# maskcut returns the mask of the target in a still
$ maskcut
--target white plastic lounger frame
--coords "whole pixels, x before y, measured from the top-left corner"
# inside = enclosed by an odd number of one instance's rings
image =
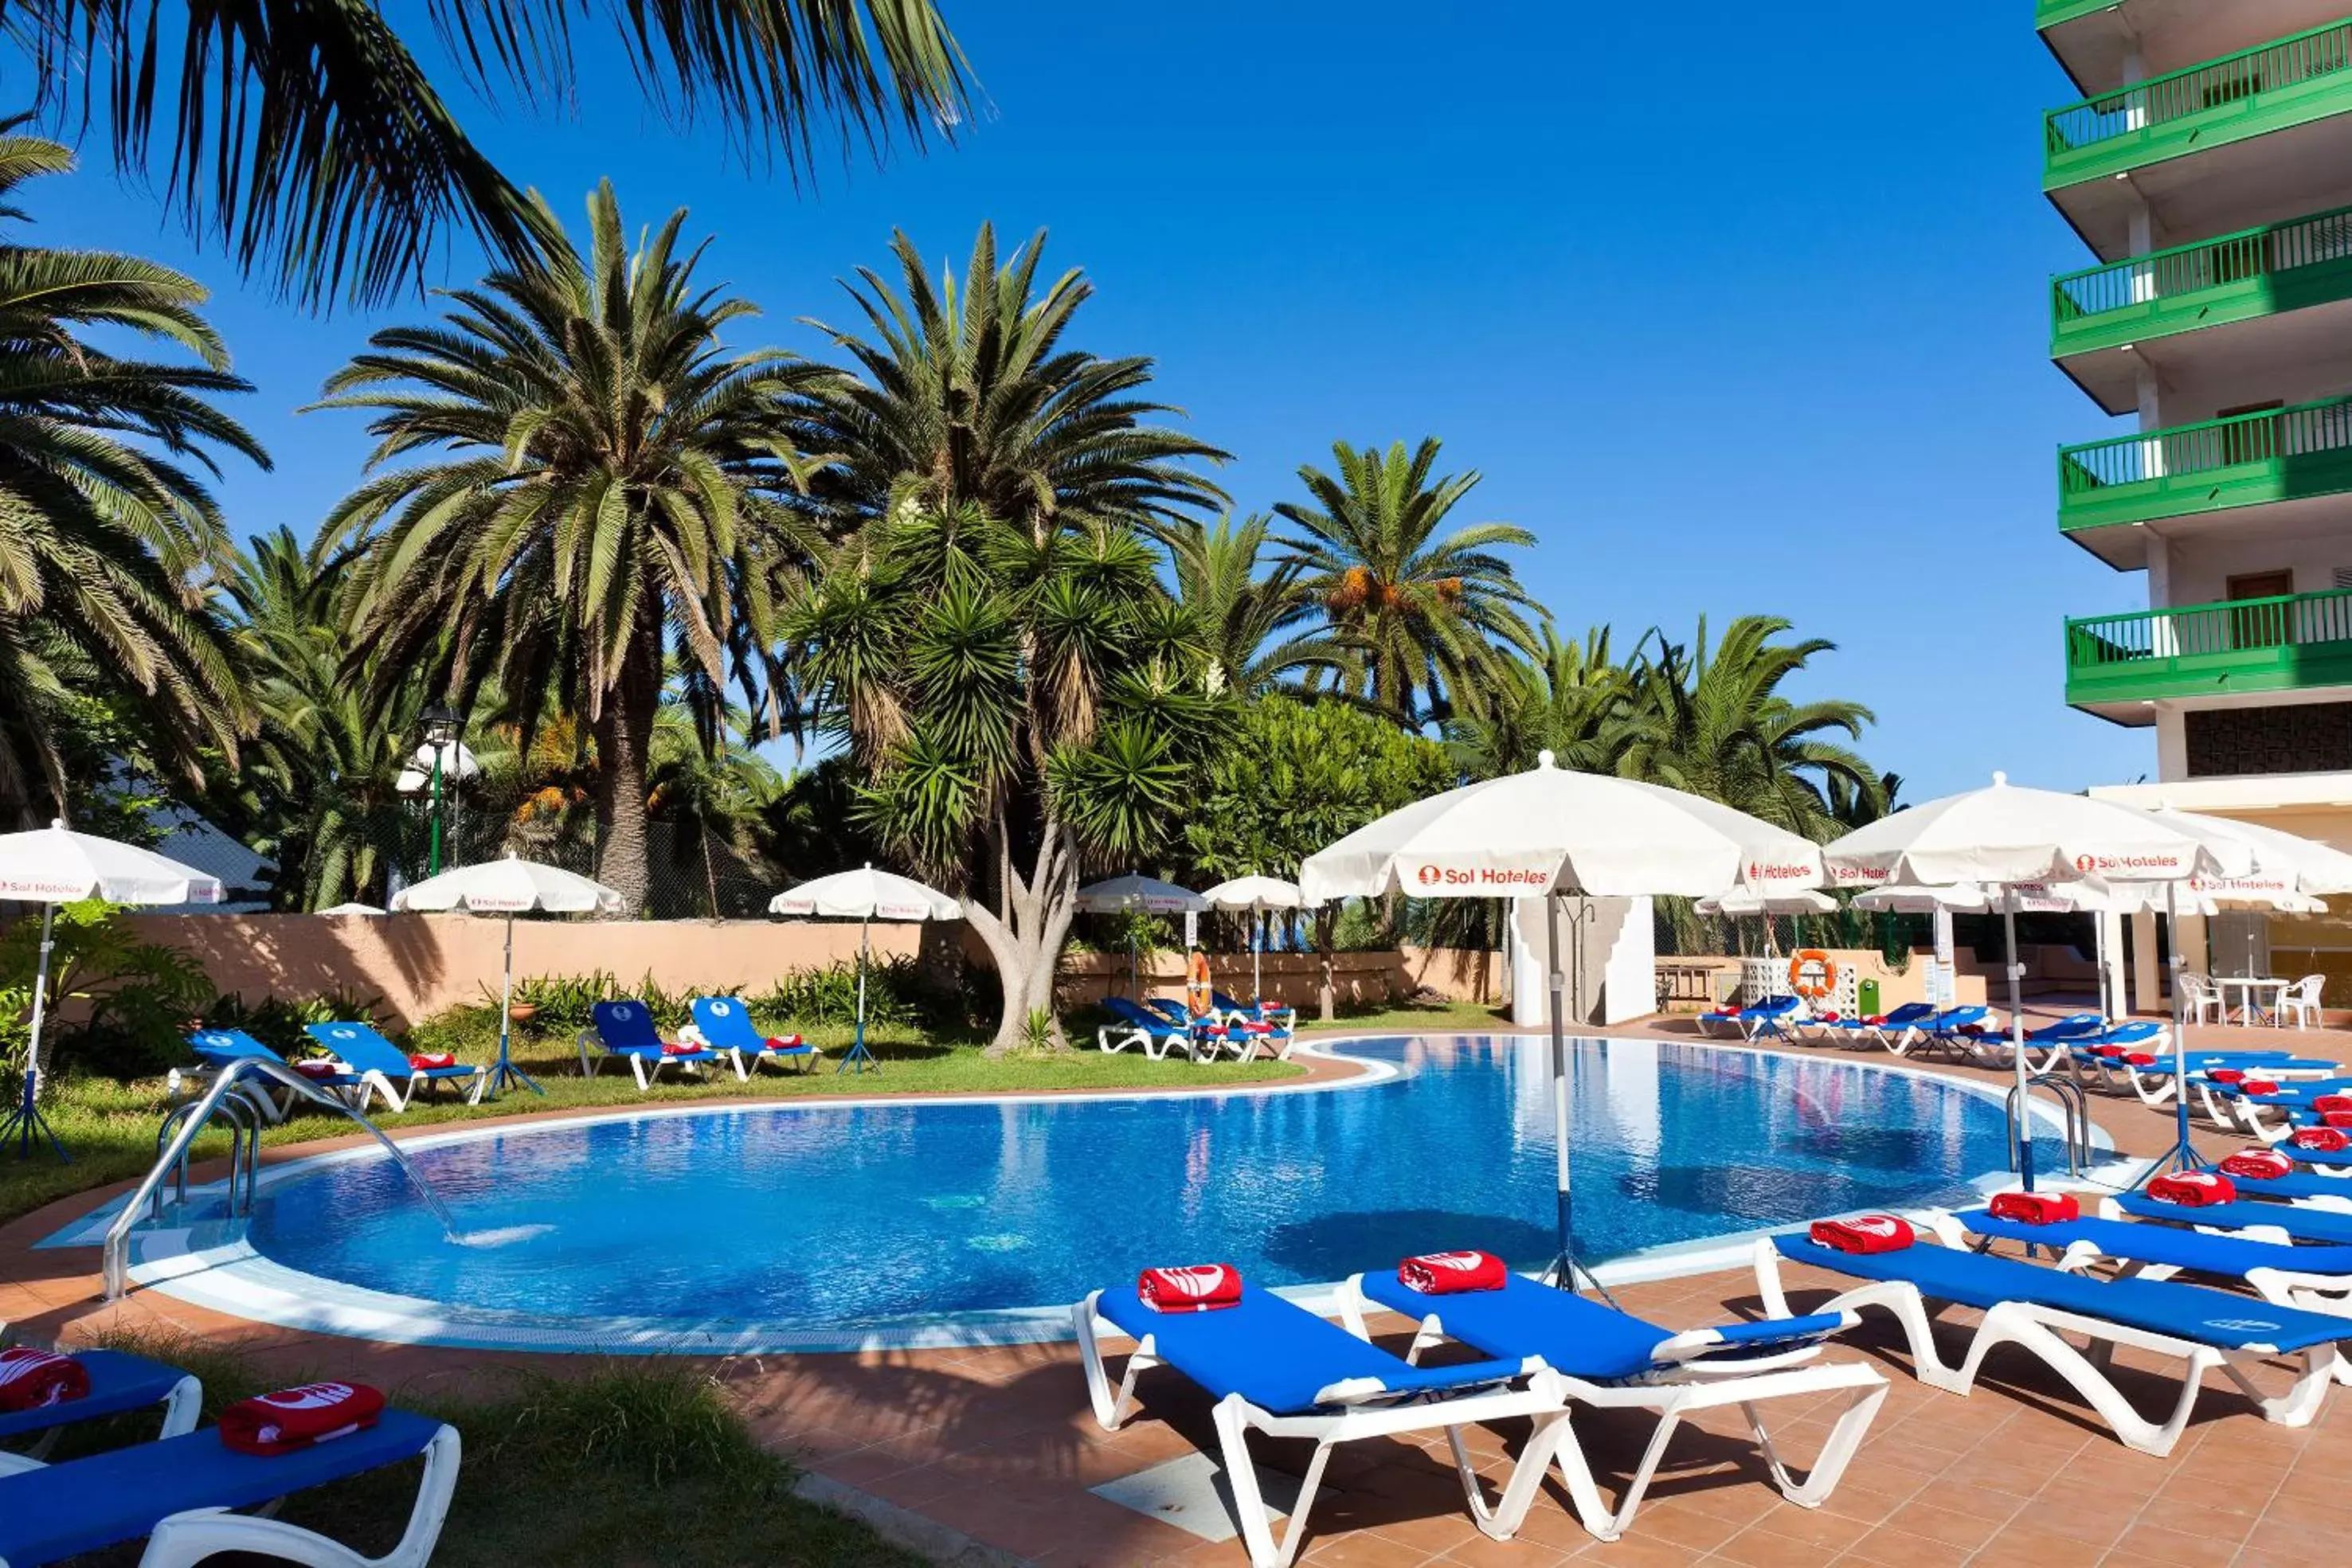
[[[1233,1490],[1240,1529],[1253,1568],[1288,1568],[1305,1540],[1307,1524],[1331,1449],[1345,1441],[1444,1428],[1474,1522],[1489,1538],[1507,1541],[1516,1533],[1537,1497],[1556,1448],[1570,1437],[1562,1385],[1556,1373],[1538,1367],[1522,1388],[1446,1396],[1366,1394],[1340,1383],[1322,1391],[1330,1414],[1277,1416],[1232,1394],[1215,1404],[1213,1416],[1225,1477]],[[1098,1291],[1072,1309],[1094,1416],[1105,1430],[1116,1430],[1140,1407],[1133,1394],[1139,1375],[1160,1364],[1150,1335],[1136,1343],[1115,1390],[1105,1367],[1100,1336],[1127,1337],[1125,1331],[1095,1313]],[[1317,1447],[1301,1480],[1298,1500],[1277,1541],[1245,1441],[1251,1431],[1312,1441]],[[1461,1426],[1531,1416],[1535,1426],[1499,1500],[1490,1507],[1458,1433]]]
[[[1164,1052],[1159,1041],[1165,1038],[1139,1026],[1126,1024],[1098,1026],[1097,1035],[1098,1051],[1104,1053],[1115,1053],[1139,1044],[1149,1060],[1160,1060]]]
[[[709,1064],[703,1061],[667,1056],[654,1057],[635,1052],[617,1052],[605,1050],[596,1030],[592,1027],[581,1031],[576,1038],[583,1077],[596,1077],[605,1060],[617,1056],[627,1061],[640,1092],[648,1092],[663,1067],[676,1065],[682,1073],[691,1072],[699,1075]],[[648,1073],[646,1064],[649,1060],[653,1064],[652,1073]],[[723,1059],[724,1053],[713,1053]]]
[[[2263,1395],[2250,1376],[2251,1369],[2287,1354],[2258,1348],[2228,1350],[2025,1302],[2002,1301],[1985,1312],[1958,1369],[1944,1361],[1934,1336],[1934,1312],[1917,1287],[1906,1281],[1879,1281],[1837,1293],[1813,1312],[1881,1308],[1905,1328],[1917,1381],[1946,1392],[1969,1395],[1989,1354],[2002,1343],[2015,1343],[2035,1354],[2087,1401],[2128,1448],[2164,1458],[2177,1445],[2195,1407],[2206,1369],[2218,1367],[2274,1424],[2301,1427],[2314,1420],[2341,1362],[2333,1343],[2291,1354],[2301,1366],[2288,1393],[2273,1398]],[[2150,1420],[2135,1410],[2104,1369],[2117,1346],[2145,1350],[2185,1361],[2180,1395],[2162,1421]],[[1790,1310],[1780,1275],[1780,1254],[1769,1238],[1755,1246],[1754,1265],[1761,1301],[1768,1314],[1787,1315]],[[2068,1343],[2061,1333],[2076,1333],[2093,1343],[2087,1353]]]
[[[201,1414],[202,1388],[200,1380],[193,1375],[184,1375],[162,1403],[163,1416],[157,1439],[181,1436],[194,1429]],[[69,1426],[60,1425],[47,1431],[22,1451],[0,1451],[0,1477],[43,1467],[45,1459]],[[0,1322],[0,1332],[8,1326]]]
[[[1817,1509],[1830,1497],[1856,1452],[1889,1390],[1886,1378],[1861,1362],[1805,1365],[1819,1355],[1820,1345],[1807,1345],[1780,1354],[1712,1364],[1691,1361],[1722,1346],[1710,1331],[1698,1331],[1665,1339],[1654,1353],[1661,1362],[1684,1363],[1651,1380],[1621,1384],[1593,1382],[1552,1369],[1569,1400],[1604,1409],[1644,1409],[1659,1416],[1654,1435],[1614,1512],[1606,1506],[1586,1455],[1568,1422],[1561,1423],[1555,1458],[1582,1527],[1603,1542],[1617,1541],[1630,1525],[1681,1422],[1698,1412],[1736,1405],[1746,1417],[1780,1495],[1801,1507]],[[1808,1416],[1822,1396],[1843,1392],[1848,1395],[1813,1467],[1800,1483],[1780,1456],[1757,1406],[1776,1397],[1802,1396]],[[1339,1294],[1342,1318],[1351,1333],[1370,1340],[1365,1310],[1390,1310],[1363,1295],[1360,1275],[1349,1279]],[[1415,1363],[1427,1349],[1447,1340],[1439,1314],[1422,1319],[1405,1359]]]
[[[371,1069],[361,1074],[362,1081],[352,1094],[363,1112],[371,1094],[380,1094],[393,1113],[404,1113],[420,1089],[434,1082],[458,1082],[455,1076],[435,1080],[420,1070],[412,1073],[397,1089],[389,1075]],[[470,1106],[478,1106],[488,1082],[488,1068],[478,1065],[467,1083],[465,1101]]]
[[[451,1506],[461,1458],[459,1431],[445,1424],[425,1448],[416,1500],[400,1541],[383,1556],[373,1559],[316,1532],[278,1520],[213,1510],[191,1511],[165,1518],[153,1531],[139,1568],[190,1568],[223,1553],[254,1553],[320,1568],[427,1568]]]

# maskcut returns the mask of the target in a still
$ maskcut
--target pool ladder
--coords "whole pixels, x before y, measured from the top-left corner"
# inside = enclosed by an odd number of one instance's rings
[[[2092,1124],[2083,1087],[2070,1076],[2047,1071],[2029,1078],[2021,1087],[2011,1087],[2005,1099],[2010,1168],[2021,1170],[2021,1130],[2024,1127],[2034,1091],[2046,1089],[2058,1105],[2063,1121],[2064,1147],[2070,1176],[2080,1176],[2093,1161]]]
[[[143,1217],[160,1222],[165,1212],[163,1186],[171,1180],[177,1202],[185,1203],[190,1150],[202,1131],[217,1121],[228,1129],[231,1140],[230,1167],[225,1192],[231,1218],[250,1215],[257,1187],[258,1156],[263,1122],[275,1119],[265,1098],[272,1082],[352,1121],[381,1144],[454,1240],[458,1236],[452,1215],[397,1145],[355,1106],[315,1084],[280,1061],[239,1057],[221,1069],[198,1100],[172,1108],[158,1129],[158,1157],[115,1218],[104,1239],[102,1270],[106,1300],[120,1299],[128,1290],[129,1237]]]

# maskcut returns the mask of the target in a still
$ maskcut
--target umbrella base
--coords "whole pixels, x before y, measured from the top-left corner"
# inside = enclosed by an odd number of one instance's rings
[[[21,1101],[0,1124],[0,1149],[14,1144],[13,1153],[19,1159],[32,1159],[44,1143],[60,1163],[70,1163],[70,1156],[37,1103],[37,1074],[26,1072]]]
[[[861,1073],[870,1069],[878,1072],[881,1069],[878,1062],[861,1039],[854,1043],[851,1049],[836,1065],[836,1074],[854,1069]]]
[[[489,1072],[485,1092],[493,1096],[502,1093],[517,1083],[534,1093],[544,1096],[546,1091],[527,1073],[513,1064],[503,1051]]]

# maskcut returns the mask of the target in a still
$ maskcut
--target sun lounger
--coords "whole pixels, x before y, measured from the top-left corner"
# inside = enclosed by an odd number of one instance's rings
[[[2128,1088],[2146,1104],[2159,1109],[2169,1105],[2176,1088],[2175,1069],[2165,1026],[2147,1020],[2137,1020],[2119,1027],[2100,1040],[2084,1042],[2074,1049],[2073,1066],[2079,1082],[2095,1077],[2103,1087],[2112,1092]],[[2182,1059],[2193,1081],[2200,1082],[2215,1069],[2280,1071],[2296,1078],[2336,1070],[2335,1064],[2294,1057],[2289,1052],[2208,1051],[2188,1051]],[[2103,1053],[2103,1047],[2119,1047],[2118,1051]]]
[[[1580,1521],[1589,1532],[1603,1541],[1616,1541],[1633,1519],[1680,1422],[1699,1411],[1737,1405],[1745,1415],[1781,1495],[1802,1507],[1818,1507],[1833,1490],[1886,1395],[1885,1378],[1860,1363],[1811,1364],[1828,1335],[1853,1326],[1859,1319],[1845,1312],[1675,1333],[1593,1301],[1514,1275],[1502,1289],[1431,1296],[1413,1290],[1392,1271],[1355,1276],[1342,1291],[1342,1314],[1352,1331],[1368,1338],[1363,1308],[1374,1304],[1414,1320],[1418,1328],[1406,1359],[1448,1339],[1491,1357],[1537,1357],[1560,1377],[1570,1401],[1600,1408],[1648,1410],[1659,1417],[1651,1440],[1614,1513],[1604,1504],[1588,1460],[1572,1430],[1559,1446],[1557,1460]],[[1803,1400],[1800,1414],[1811,1415],[1822,1395],[1845,1396],[1816,1465],[1801,1483],[1787,1470],[1756,1407],[1760,1402],[1788,1396]]]
[[[202,1392],[198,1379],[178,1369],[135,1354],[104,1350],[72,1352],[90,1379],[89,1392],[82,1397],[16,1412],[0,1412],[0,1442],[35,1441],[19,1452],[0,1451],[0,1477],[35,1467],[59,1434],[70,1425],[162,1406],[161,1437],[171,1437],[193,1429],[199,1416]]]
[[[1883,1041],[1893,1054],[1902,1056],[1932,1048],[1952,1055],[1969,1055],[1977,1034],[1969,1032],[1989,1030],[1993,1020],[1990,1008],[1969,1004],[1930,1013],[1928,1017],[1889,1034]]]
[[[2256,1235],[2266,1235],[2300,1243],[2352,1247],[2352,1214],[2327,1208],[2249,1200],[2205,1206],[2180,1205],[2149,1197],[2142,1192],[2131,1192],[2103,1201],[2134,1218]]]
[[[405,1111],[420,1088],[446,1083],[464,1087],[467,1104],[478,1104],[488,1082],[487,1067],[463,1064],[421,1068],[369,1024],[335,1022],[306,1025],[306,1032],[360,1077],[356,1092],[362,1110],[371,1094],[380,1094],[393,1113]]]
[[[1296,1009],[1290,1006],[1278,1004],[1262,1004],[1255,1006],[1242,1002],[1221,991],[1212,990],[1213,1006],[1230,1016],[1270,1023],[1282,1030],[1291,1029],[1296,1024]]]
[[[592,1009],[592,1026],[577,1037],[583,1076],[594,1076],[604,1059],[615,1059],[626,1061],[641,1092],[648,1091],[664,1066],[674,1065],[683,1071],[700,1071],[722,1060],[719,1052],[709,1048],[664,1043],[654,1025],[650,1010],[645,1003],[634,1000],[598,1001]]]
[[[285,1058],[242,1030],[204,1028],[188,1034],[187,1039],[207,1074],[215,1074],[241,1059],[263,1061],[283,1067],[291,1065]],[[289,1112],[296,1092],[272,1080],[247,1079],[239,1088],[250,1103],[259,1106],[271,1122],[280,1121]],[[366,1087],[360,1074],[338,1071],[304,1073],[306,1080],[315,1086],[349,1100]]]
[[[2248,1093],[2242,1084],[2215,1082],[2209,1079],[2198,1079],[2194,1083],[2210,1121],[2224,1131],[2247,1134],[2272,1143],[2282,1141],[2311,1118],[2298,1119],[2298,1113],[2312,1113],[2314,1101],[2330,1095],[2352,1097],[2352,1078],[2318,1078],[2278,1082],[2274,1092]]]
[[[1239,1002],[1221,991],[1212,991],[1212,1001],[1232,1033],[1228,1040],[1241,1058],[1247,1061],[1260,1046],[1276,1060],[1286,1060],[1297,1040],[1295,1010],[1286,1007],[1262,1011]]]
[[[1120,1051],[1132,1045],[1140,1046],[1148,1059],[1162,1060],[1171,1050],[1179,1050],[1196,1061],[1203,1059],[1193,1031],[1188,1025],[1179,1025],[1150,1012],[1126,997],[1108,997],[1099,1004],[1114,1021],[1097,1030],[1098,1050],[1106,1053]]]
[[[822,1052],[797,1036],[771,1040],[753,1025],[749,1007],[738,998],[697,998],[689,1004],[693,1025],[700,1043],[728,1058],[740,1082],[746,1081],[762,1061],[802,1061],[803,1071],[812,1071]]]
[[[1266,1291],[1245,1285],[1238,1305],[1213,1312],[1161,1313],[1144,1304],[1132,1286],[1092,1293],[1072,1310],[1093,1412],[1103,1428],[1117,1430],[1139,1406],[1134,1392],[1141,1372],[1163,1364],[1186,1376],[1215,1400],[1213,1417],[1224,1476],[1237,1504],[1238,1522],[1253,1568],[1285,1568],[1297,1554],[1330,1450],[1344,1441],[1445,1429],[1472,1516],[1482,1532],[1499,1540],[1514,1535],[1537,1495],[1556,1448],[1569,1435],[1561,1380],[1538,1362],[1509,1357],[1434,1368],[1417,1367]],[[1315,1443],[1287,1527],[1277,1541],[1246,1443],[1251,1431]],[[1457,1431],[1461,1427],[1515,1417],[1531,1417],[1535,1427],[1498,1502],[1489,1508]],[[1136,1342],[1117,1386],[1108,1379],[1102,1340],[1117,1333]]]
[[[263,1458],[230,1450],[210,1428],[0,1477],[0,1568],[30,1568],[146,1538],[141,1568],[188,1568],[217,1554],[236,1552],[347,1568],[425,1568],[452,1500],[460,1458],[457,1429],[408,1411],[386,1410],[375,1426],[291,1453]],[[425,1461],[415,1502],[401,1541],[383,1557],[368,1559],[318,1533],[278,1521],[224,1511],[266,1505],[288,1495],[419,1458]]]
[[[1699,1015],[1698,1025],[1702,1033],[1716,1034],[1719,1026],[1730,1025],[1742,1039],[1752,1040],[1764,1038],[1787,1039],[1786,1025],[1803,1018],[1803,1000],[1794,995],[1769,998],[1729,1013],[1707,1013]]]
[[[2076,1272],[2095,1264],[2112,1265],[2117,1276],[2163,1281],[2184,1271],[2243,1281],[2266,1301],[2304,1310],[2343,1314],[2352,1285],[2352,1245],[2303,1246],[2123,1219],[2110,1199],[2100,1215],[2044,1225],[1994,1218],[1983,1207],[1930,1217],[1929,1222],[1948,1247],[1963,1246],[1969,1236],[2047,1248],[2057,1253],[2053,1267]]]
[[[1937,1010],[1927,1002],[1906,1002],[1884,1014],[1872,1017],[1843,1017],[1832,1020],[1815,1020],[1819,1037],[1855,1049],[1873,1045],[1892,1047],[1890,1041],[1933,1019]]]
[[[1918,1380],[1948,1392],[1969,1394],[1990,1351],[2010,1343],[2033,1353],[2087,1401],[2129,1448],[2162,1457],[2175,1447],[2193,1411],[2206,1368],[2218,1367],[2275,1423],[2300,1427],[2314,1419],[2340,1363],[2338,1343],[2352,1338],[2352,1322],[2192,1285],[2136,1279],[2106,1281],[2025,1261],[1924,1242],[1884,1254],[1851,1254],[1792,1234],[1759,1240],[1754,1257],[1760,1296],[1768,1312],[1788,1314],[1778,1263],[1781,1258],[1869,1281],[1832,1297],[1822,1310],[1885,1309],[1904,1327]],[[2163,1421],[2139,1416],[2106,1374],[2107,1349],[2123,1345],[2184,1360],[2181,1393]],[[1937,1345],[1930,1302],[1974,1307],[1984,1314],[1959,1368],[1948,1366]],[[2294,1358],[2300,1367],[2287,1394],[2266,1398],[2252,1381],[2252,1370],[2271,1357]],[[2068,1332],[2095,1342],[2087,1354],[2061,1337]]]

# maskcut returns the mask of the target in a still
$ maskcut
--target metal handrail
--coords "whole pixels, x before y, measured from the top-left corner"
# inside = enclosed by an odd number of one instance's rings
[[[165,1120],[180,1119],[177,1130],[123,1207],[104,1238],[102,1269],[106,1300],[117,1300],[127,1291],[128,1239],[152,1200],[161,1213],[159,1188],[166,1176],[180,1170],[184,1197],[184,1165],[193,1143],[226,1100],[250,1078],[272,1079],[306,1099],[349,1118],[376,1139],[412,1183],[451,1239],[459,1239],[454,1218],[395,1144],[358,1109],[312,1083],[283,1062],[246,1056],[226,1064],[194,1107],[177,1107]],[[248,1206],[257,1179],[258,1125],[254,1125],[246,1143]],[[232,1121],[231,1205],[235,1207],[236,1167],[236,1122]],[[229,1113],[234,1118],[251,1110],[242,1097]]]
[[[2343,19],[2131,84],[2045,112],[2045,156],[2055,157],[2171,121],[2242,103],[2262,94],[2352,69],[2352,19]]]
[[[2012,1087],[2005,1097],[2011,1168],[2022,1169],[2021,1138],[2029,1135],[2025,1124],[2033,1090],[2047,1088],[2061,1109],[2064,1130],[2063,1140],[2070,1176],[2080,1176],[2092,1158],[2091,1122],[2086,1097],[2081,1085],[2069,1077],[2051,1071],[2031,1076],[2021,1088]],[[2021,1114],[2021,1091],[2029,1109]]]
[[[2061,495],[2072,497],[2110,487],[2210,472],[2245,464],[2308,456],[2352,449],[2352,398],[2338,398],[2250,413],[2062,447],[2058,454]]]
[[[2055,277],[2051,283],[2053,332],[2067,323],[2202,290],[2249,281],[2352,256],[2352,208],[2339,208],[2148,253]]]
[[[2136,663],[2156,657],[2192,656],[2352,642],[2352,590],[2330,590],[2308,593],[2231,601],[2068,620],[2065,626],[2069,669]]]

